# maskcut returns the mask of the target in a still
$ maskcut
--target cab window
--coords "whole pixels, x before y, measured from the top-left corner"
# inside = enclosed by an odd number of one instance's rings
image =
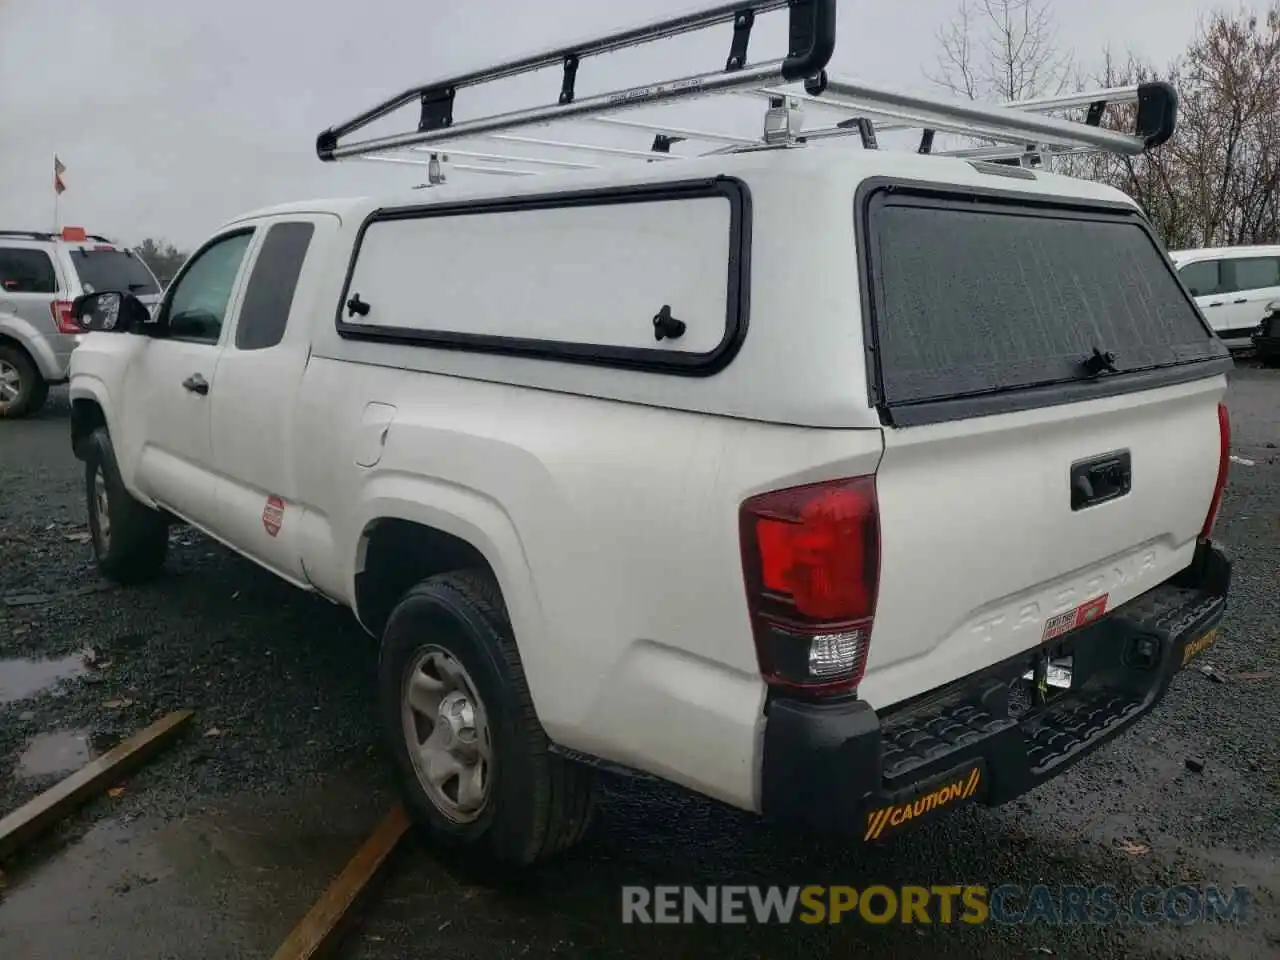
[[[222,238],[209,246],[196,256],[175,283],[166,308],[166,317],[169,337],[211,343],[219,341],[239,271],[253,234],[251,229]]]

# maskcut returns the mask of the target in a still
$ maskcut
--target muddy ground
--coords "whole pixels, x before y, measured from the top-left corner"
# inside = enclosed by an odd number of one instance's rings
[[[1230,397],[1236,458],[1218,530],[1237,562],[1224,636],[1208,656],[1221,684],[1196,671],[1182,675],[1159,711],[1065,775],[1006,808],[961,810],[874,852],[767,830],[749,817],[674,789],[610,781],[598,823],[582,849],[530,876],[493,886],[464,862],[441,858],[411,834],[341,950],[345,958],[579,956],[604,957],[1127,957],[1276,957],[1280,951],[1280,452],[1280,373],[1244,364],[1234,374]],[[204,960],[270,955],[392,802],[387,763],[377,739],[372,703],[374,647],[347,613],[295,590],[194,534],[176,530],[167,577],[145,588],[112,589],[97,581],[87,541],[81,468],[69,453],[65,398],[58,395],[36,420],[0,423],[0,814],[11,810],[129,733],[170,710],[192,706],[198,714],[184,738],[114,792],[90,804],[54,833],[3,866],[0,882],[0,957],[10,960],[105,958]],[[634,927],[620,924],[621,884],[1113,884],[1125,895],[1145,885],[1243,885],[1251,891],[1248,915],[1237,925],[874,926],[855,920],[836,927]],[[1187,769],[1188,757],[1205,761],[1199,773]]]

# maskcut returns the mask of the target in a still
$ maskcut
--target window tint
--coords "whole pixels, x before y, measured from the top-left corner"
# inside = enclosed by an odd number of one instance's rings
[[[1207,296],[1222,292],[1222,286],[1220,280],[1220,262],[1211,260],[1192,263],[1181,268],[1179,272],[1181,278],[1194,297]]]
[[[1259,258],[1233,259],[1230,263],[1233,275],[1232,291],[1245,291],[1280,286],[1280,258],[1263,257]]]
[[[71,249],[70,257],[85,293],[108,291],[128,292],[138,296],[150,296],[159,293],[159,288],[154,278],[136,256],[129,251],[114,249]]]
[[[167,311],[170,336],[216,343],[220,335],[238,272],[252,236],[252,230],[222,239],[206,249],[195,258],[173,287]]]
[[[235,344],[237,349],[248,350],[268,348],[280,343],[285,330],[302,267],[314,229],[312,223],[294,222],[273,225],[267,233],[248,283],[236,330]]]
[[[1083,364],[1095,349],[1113,353],[1118,373],[1222,356],[1208,328],[1177,282],[1165,257],[1134,218],[1102,214],[1081,216],[993,204],[956,205],[904,196],[887,198],[872,206],[872,295],[885,403],[892,404],[927,402],[1089,379]]]
[[[46,253],[41,250],[28,248],[0,247],[0,291],[14,293],[52,294],[57,291],[57,281],[52,262]]]

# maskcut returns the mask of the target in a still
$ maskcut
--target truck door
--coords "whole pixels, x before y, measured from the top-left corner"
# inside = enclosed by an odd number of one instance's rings
[[[195,254],[172,283],[158,312],[158,321],[168,324],[168,336],[145,339],[125,380],[119,447],[137,447],[135,481],[138,490],[181,517],[207,529],[216,518],[218,473],[215,468],[210,429],[211,391],[220,352],[242,283],[244,262],[254,236],[253,227],[241,227],[218,236]]]
[[[324,239],[338,228],[339,220],[333,215],[287,215],[259,222],[262,237],[249,266],[244,296],[233,327],[223,345],[212,395],[212,448],[222,475],[218,521],[212,531],[265,567],[298,584],[307,584],[302,558],[307,526],[307,507],[297,499],[295,435],[295,413],[300,381],[310,356],[310,315],[318,308],[313,291],[318,264],[313,252],[325,249]]]
[[[1223,298],[1226,302],[1220,327],[1215,326],[1219,336],[1231,346],[1248,346],[1251,335],[1264,316],[1267,304],[1280,298],[1280,255],[1235,257],[1223,262],[1223,271],[1229,282],[1230,293]]]

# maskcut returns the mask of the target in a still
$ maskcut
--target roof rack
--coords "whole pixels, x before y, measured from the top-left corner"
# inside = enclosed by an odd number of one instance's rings
[[[63,239],[62,234],[48,231],[33,231],[0,229],[0,237],[24,239],[42,241],[59,241]],[[86,234],[84,240],[107,243],[114,243],[108,238],[93,234]]]
[[[671,146],[684,142],[709,144],[711,153],[724,153],[856,135],[865,149],[878,149],[877,132],[920,128],[919,153],[932,153],[935,133],[957,134],[989,141],[989,145],[946,151],[946,155],[1031,165],[1055,155],[1105,151],[1134,156],[1166,142],[1175,129],[1178,100],[1174,87],[1161,81],[991,106],[951,97],[931,97],[828,76],[826,69],[835,47],[836,0],[738,0],[608,34],[409,89],[318,135],[315,150],[322,161],[353,159],[429,166],[429,186],[444,182],[442,161],[453,169],[508,176],[533,175],[539,168],[590,169],[599,165],[581,155],[658,161],[680,159]],[[724,67],[578,99],[576,91],[579,67],[588,58],[726,24],[733,25]],[[715,95],[743,96],[768,99],[763,133],[756,138],[616,116],[643,107]],[[557,102],[470,119],[454,120],[454,101],[462,89],[557,66],[563,71]],[[647,146],[625,147],[529,135],[534,129],[568,121],[581,121],[653,137]],[[789,15],[789,48],[785,57],[748,65],[747,47],[757,16],[786,9]],[[415,130],[349,142],[349,136],[415,102],[420,109]],[[1133,133],[1102,127],[1103,112],[1112,105],[1131,105]],[[845,114],[831,125],[805,129],[802,118],[805,104]],[[1045,114],[1088,107],[1084,123]],[[537,155],[545,147],[569,152],[570,158]],[[484,149],[470,140],[492,140],[507,149]]]

